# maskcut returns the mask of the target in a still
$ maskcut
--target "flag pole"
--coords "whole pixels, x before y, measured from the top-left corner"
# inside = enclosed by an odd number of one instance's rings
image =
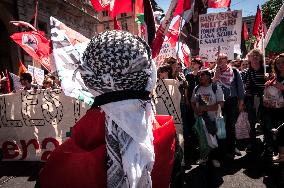
[[[262,37],[262,42],[261,40],[262,44],[263,60],[264,72],[264,75],[265,77],[267,72],[266,67],[265,54],[264,39],[265,36],[264,31],[264,27],[263,18],[262,11],[260,11],[261,15],[261,23]]]
[[[37,21],[38,9],[39,0],[36,0],[35,10],[34,17],[34,22],[33,25],[35,29],[37,25]]]
[[[181,21],[179,29],[178,42],[177,40],[178,44],[178,45],[176,53],[176,59],[178,59],[178,55],[180,48],[180,41],[179,43],[180,39],[180,35],[182,26],[183,19],[181,17]]]
[[[136,18],[135,11],[135,0],[132,0],[133,14],[133,34],[135,34],[135,16]],[[139,31],[138,30],[138,32],[139,32]]]
[[[36,0],[35,8],[34,19],[33,27],[36,28],[37,28],[37,23],[38,9],[39,0]],[[35,75],[34,71],[35,65],[34,58],[32,58],[33,72],[32,71],[33,77],[33,82],[35,85]]]

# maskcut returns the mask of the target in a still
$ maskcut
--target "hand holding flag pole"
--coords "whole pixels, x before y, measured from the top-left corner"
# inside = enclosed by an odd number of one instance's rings
[[[27,22],[23,21],[10,21],[10,23],[18,27],[24,27],[32,29],[33,31],[37,31],[37,30],[34,26]]]

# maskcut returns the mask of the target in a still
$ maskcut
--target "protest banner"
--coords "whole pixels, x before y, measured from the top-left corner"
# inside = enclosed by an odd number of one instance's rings
[[[81,117],[85,115],[86,111],[89,107],[86,103],[83,103],[76,99],[64,95],[64,93],[60,90],[38,90],[34,91],[25,91],[4,95],[0,95],[0,148],[2,149],[4,156],[3,161],[15,161],[19,160],[32,161],[45,161],[51,152],[53,150],[69,137],[66,136],[70,135],[71,128]]]
[[[34,80],[35,80],[37,84],[42,85],[42,84],[44,80],[44,70],[40,69],[41,68],[34,67],[30,65],[28,65],[28,71],[32,76]]]
[[[183,149],[184,140],[183,137],[183,128],[181,116],[180,105],[181,96],[178,87],[178,81],[173,79],[159,79],[154,90],[153,95],[153,99],[156,109],[156,114],[163,115],[169,115],[173,116],[174,121],[177,135],[178,135],[179,143]]]
[[[89,41],[90,40],[77,32],[68,27],[64,24],[53,17],[50,17],[51,33],[51,40],[53,48],[53,58],[59,78],[61,82],[61,86],[65,94],[65,95],[69,96],[74,97],[85,102],[89,104],[93,104],[93,96],[88,90],[84,83],[78,70],[80,62],[80,58]]]
[[[218,13],[206,14],[199,15],[199,40],[200,56],[207,59],[207,61],[216,61],[216,55],[218,51],[218,47],[220,47],[220,52],[227,54],[229,59],[233,59],[234,55],[234,50],[235,46],[240,46],[241,42],[242,17],[241,10],[236,10],[234,11],[230,11]]]
[[[157,67],[158,67],[164,62],[165,58],[170,57],[176,57],[176,52],[175,48],[171,47],[171,44],[168,42],[164,42],[161,48],[159,55],[155,58],[154,59],[155,63],[156,62]]]

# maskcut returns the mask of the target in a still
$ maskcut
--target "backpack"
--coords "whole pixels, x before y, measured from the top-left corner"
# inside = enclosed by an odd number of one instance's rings
[[[213,93],[216,95],[217,88],[217,84],[216,83],[212,83],[211,87],[212,86]],[[198,84],[195,89],[195,95],[200,87],[200,85]]]

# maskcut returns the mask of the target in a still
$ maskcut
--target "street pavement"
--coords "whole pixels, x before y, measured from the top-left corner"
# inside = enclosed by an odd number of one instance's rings
[[[184,185],[179,187],[202,188],[216,188],[214,187],[229,188],[283,188],[284,186],[280,184],[280,176],[282,170],[282,177],[284,174],[284,168],[283,164],[273,164],[267,160],[262,155],[262,150],[260,149],[253,154],[249,155],[242,151],[242,156],[236,157],[235,160],[227,161],[223,161],[220,168],[213,167],[211,163],[204,165],[192,165],[184,168]],[[36,174],[37,174],[42,164],[32,162],[26,163],[23,161],[18,162],[0,163],[0,188],[33,188],[35,185]]]

